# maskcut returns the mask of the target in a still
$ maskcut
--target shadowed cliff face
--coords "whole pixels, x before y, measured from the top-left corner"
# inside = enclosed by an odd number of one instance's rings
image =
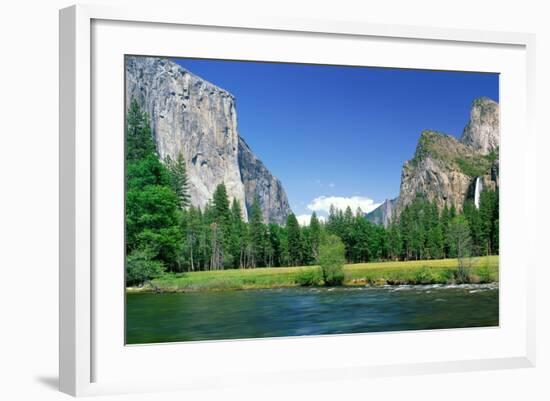
[[[484,188],[495,190],[499,184],[499,163],[498,158],[499,136],[499,108],[497,103],[487,98],[478,98],[473,103],[469,121],[459,141],[455,137],[434,131],[426,130],[422,132],[413,158],[404,163],[399,194],[395,202],[386,202],[367,216],[371,221],[388,225],[391,217],[398,217],[404,207],[412,202],[418,193],[429,200],[436,203],[440,209],[446,205],[455,207],[457,211],[461,211],[465,200],[473,196],[473,185],[477,177],[481,177]]]
[[[264,221],[283,224],[290,212],[290,208],[286,194],[279,180],[270,173],[264,165],[261,160],[257,159],[245,141],[239,137],[239,165],[242,179],[245,189],[246,207],[249,213],[255,196],[257,196],[262,210]]]
[[[234,95],[208,82],[166,59],[151,57],[127,57],[126,62],[126,97],[127,105],[133,97],[149,115],[153,134],[159,155],[163,159],[169,156],[174,160],[181,151],[185,159],[189,181],[189,188],[192,204],[203,208],[211,198],[217,185],[224,182],[229,198],[238,200],[242,206],[252,204],[255,195],[259,198],[263,214],[276,222],[282,222],[290,212],[285,192],[280,183],[246,147],[248,154],[244,158],[252,163],[240,162],[239,152],[242,148],[237,128],[237,116]],[[264,183],[278,184],[276,190],[266,189]],[[247,219],[247,208],[243,206],[243,216]],[[285,201],[282,205],[277,205],[278,200]],[[258,164],[263,168],[259,173]],[[243,181],[243,175],[248,178]]]

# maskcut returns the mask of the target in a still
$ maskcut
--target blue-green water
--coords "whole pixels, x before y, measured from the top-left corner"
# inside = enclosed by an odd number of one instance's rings
[[[453,328],[499,326],[498,285],[486,285],[476,286],[466,285],[462,286],[432,286],[309,288],[264,289],[258,290],[157,294],[149,293],[127,294],[126,339],[129,344],[290,336]]]

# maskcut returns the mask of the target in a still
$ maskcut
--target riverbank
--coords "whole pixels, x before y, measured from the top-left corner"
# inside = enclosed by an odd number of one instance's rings
[[[309,266],[305,267],[294,267],[239,269],[166,274],[140,287],[128,287],[126,292],[188,292],[295,287],[304,283],[304,276],[315,276],[321,273],[318,266]],[[425,284],[451,284],[456,283],[457,259],[443,259],[439,260],[404,261],[379,262],[344,265],[345,279],[343,285],[347,286]],[[498,270],[499,260],[498,256],[475,257],[470,260],[471,266],[469,270],[468,281],[472,283],[489,283],[498,281]]]

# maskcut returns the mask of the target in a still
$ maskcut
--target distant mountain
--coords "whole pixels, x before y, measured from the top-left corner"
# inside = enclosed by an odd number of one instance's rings
[[[285,191],[281,183],[254,154],[239,135],[237,127],[237,114],[234,96],[227,91],[203,79],[169,60],[163,58],[135,56],[126,58],[126,99],[128,104],[133,97],[149,115],[153,134],[159,155],[163,160],[167,155],[174,159],[181,152],[185,158],[190,186],[191,203],[196,206],[204,207],[211,198],[217,185],[223,182],[226,186],[229,198],[238,200],[242,204],[245,220],[255,197],[259,199],[265,222],[283,223],[291,212]]]
[[[440,208],[453,206],[461,212],[465,199],[473,196],[475,184],[478,177],[484,188],[496,189],[499,184],[499,108],[498,103],[488,98],[478,98],[473,103],[469,121],[463,132],[460,141],[450,135],[430,130],[424,130],[419,139],[413,158],[405,162],[402,170],[400,190],[397,198],[389,202],[387,201],[367,215],[368,219],[379,224],[388,225],[391,218],[398,217],[403,208],[414,200],[417,194],[422,194],[429,200],[435,202]]]
[[[369,213],[365,214],[366,218],[371,222],[375,224],[381,225],[388,226],[392,219],[393,213],[397,202],[397,198],[392,199],[387,199],[379,206],[375,209]]]

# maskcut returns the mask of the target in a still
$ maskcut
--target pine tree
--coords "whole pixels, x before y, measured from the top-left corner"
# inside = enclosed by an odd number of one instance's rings
[[[315,211],[311,215],[309,227],[311,247],[311,252],[313,260],[316,260],[318,256],[318,252],[319,246],[321,239],[321,226],[316,214]]]
[[[453,251],[457,258],[462,259],[471,256],[471,240],[470,231],[467,219],[462,215],[458,215],[451,219],[449,226],[449,235],[450,241]]]
[[[233,257],[233,268],[241,268],[245,267],[246,233],[246,225],[243,220],[242,215],[242,210],[239,201],[234,198],[231,205],[231,225],[230,248],[230,252]]]
[[[498,187],[494,194],[493,205],[494,203],[493,212],[493,216],[492,247],[492,254],[499,255],[499,194]]]
[[[258,267],[263,262],[264,240],[264,230],[263,217],[259,201],[259,200],[256,196],[250,210],[249,224],[250,246],[250,267]]]
[[[444,252],[444,240],[443,235],[438,208],[435,202],[431,202],[428,207],[427,226],[427,257],[433,259],[438,259],[442,257]]]
[[[133,266],[160,266],[176,272],[180,267],[181,241],[180,218],[178,211],[178,200],[176,195],[170,187],[170,175],[166,168],[159,160],[152,137],[147,115],[141,111],[137,102],[132,99],[127,115],[126,128],[126,190],[125,207],[126,229],[126,249],[127,261],[132,260],[137,262]],[[148,264],[143,257],[159,263]],[[159,271],[155,268],[149,271]]]
[[[185,234],[186,241],[185,242],[185,251],[187,256],[188,266],[188,270],[192,271],[196,270],[199,265],[200,267],[200,240],[202,232],[202,214],[200,210],[191,206],[186,213]]]
[[[399,231],[401,240],[403,256],[404,259],[407,260],[409,259],[411,254],[410,247],[410,236],[411,232],[410,223],[410,217],[409,208],[406,206],[401,213],[399,219]]]
[[[493,226],[493,237],[492,241],[493,249],[493,254],[499,254],[499,220],[498,218],[494,221]]]
[[[301,236],[300,227],[295,215],[291,213],[287,216],[286,226],[288,241],[289,262],[291,266],[297,266],[301,265],[302,261],[302,240]]]
[[[211,251],[210,266],[210,270],[219,270],[223,268],[223,253],[222,236],[219,224],[215,221],[210,224],[211,234]]]
[[[377,245],[369,223],[365,217],[358,213],[357,213],[350,231],[351,234],[347,237],[348,246],[350,247],[349,251],[348,260],[355,263],[364,262],[368,262],[372,257]]]
[[[165,160],[165,163],[169,170],[171,174],[171,182],[172,188],[178,197],[180,203],[180,207],[184,209],[190,206],[189,184],[186,170],[186,166],[184,158],[181,151],[174,162],[168,155]]]
[[[388,233],[386,229],[382,226],[376,226],[369,222],[369,225],[374,232],[374,236],[376,240],[376,245],[371,253],[376,260],[386,260],[389,255],[389,242]]]
[[[483,190],[480,195],[479,211],[481,230],[481,237],[485,247],[486,254],[492,254],[494,249],[495,227],[495,222],[498,218],[498,199],[495,191]]]
[[[336,222],[336,214],[337,212],[335,206],[332,204],[331,203],[329,210],[329,214],[328,221],[327,225],[331,226],[332,225]]]
[[[213,249],[217,252],[213,261],[213,266],[217,269],[222,268],[225,266],[232,265],[233,261],[230,253],[231,243],[230,245],[231,239],[232,217],[229,205],[229,202],[225,185],[222,183],[217,186],[212,198],[213,202],[212,207],[213,217],[213,221],[211,225],[213,237],[212,238]]]
[[[450,254],[450,244],[448,240],[448,228],[450,220],[450,211],[447,205],[446,203],[441,214],[441,228],[443,236],[443,257],[447,258]]]
[[[326,228],[328,232],[338,236],[342,238],[344,234],[343,232],[344,226],[344,216],[342,211],[338,209],[333,205],[330,205],[328,221],[326,225]]]
[[[346,225],[347,226],[351,226],[353,223],[354,216],[350,206],[347,206],[345,210],[344,217],[344,222]]]
[[[200,246],[201,252],[201,259],[203,267],[203,270],[212,270],[213,266],[212,262],[213,258],[213,250],[219,251],[219,244],[216,243],[218,236],[214,236],[214,230],[218,227],[213,225],[215,224],[214,217],[214,210],[210,201],[204,207],[202,218],[202,230]],[[214,257],[217,262],[219,259],[219,254]]]
[[[288,240],[288,233],[286,227],[281,227],[281,230],[279,231],[280,253],[280,266],[291,266],[290,262]]]
[[[394,220],[390,224],[388,228],[388,247],[390,258],[394,260],[401,258],[402,251],[403,249],[403,245],[401,237],[401,233],[398,222]]]
[[[142,112],[135,98],[132,98],[127,114],[126,123],[126,161],[132,161],[141,160],[153,154],[156,154],[156,148],[153,139],[148,118],[146,113]]]
[[[275,256],[271,241],[269,228],[267,225],[263,225],[262,236],[263,252],[262,250],[263,256],[263,265],[266,267],[274,267],[274,258]]]
[[[311,231],[309,226],[300,226],[301,244],[301,264],[306,265],[313,264],[314,260],[313,255],[313,248],[312,244]]]
[[[275,223],[270,223],[268,227],[269,236],[270,248],[272,252],[272,266],[282,266],[283,262],[283,228]]]
[[[341,239],[344,244],[345,248],[346,261],[353,262],[353,251],[356,241],[354,229],[353,225],[355,220],[351,207],[348,206],[345,211],[342,217],[339,217],[340,221],[340,227],[338,235]]]
[[[481,216],[479,211],[471,200],[467,200],[464,205],[463,210],[463,214],[467,220],[470,230],[472,245],[472,251],[474,255],[481,255],[487,253],[487,244],[483,237],[483,225],[481,220]]]
[[[225,185],[221,182],[216,188],[213,195],[212,201],[212,205],[213,219],[222,226],[225,235],[227,232],[228,234],[231,223],[231,213],[227,191]]]

